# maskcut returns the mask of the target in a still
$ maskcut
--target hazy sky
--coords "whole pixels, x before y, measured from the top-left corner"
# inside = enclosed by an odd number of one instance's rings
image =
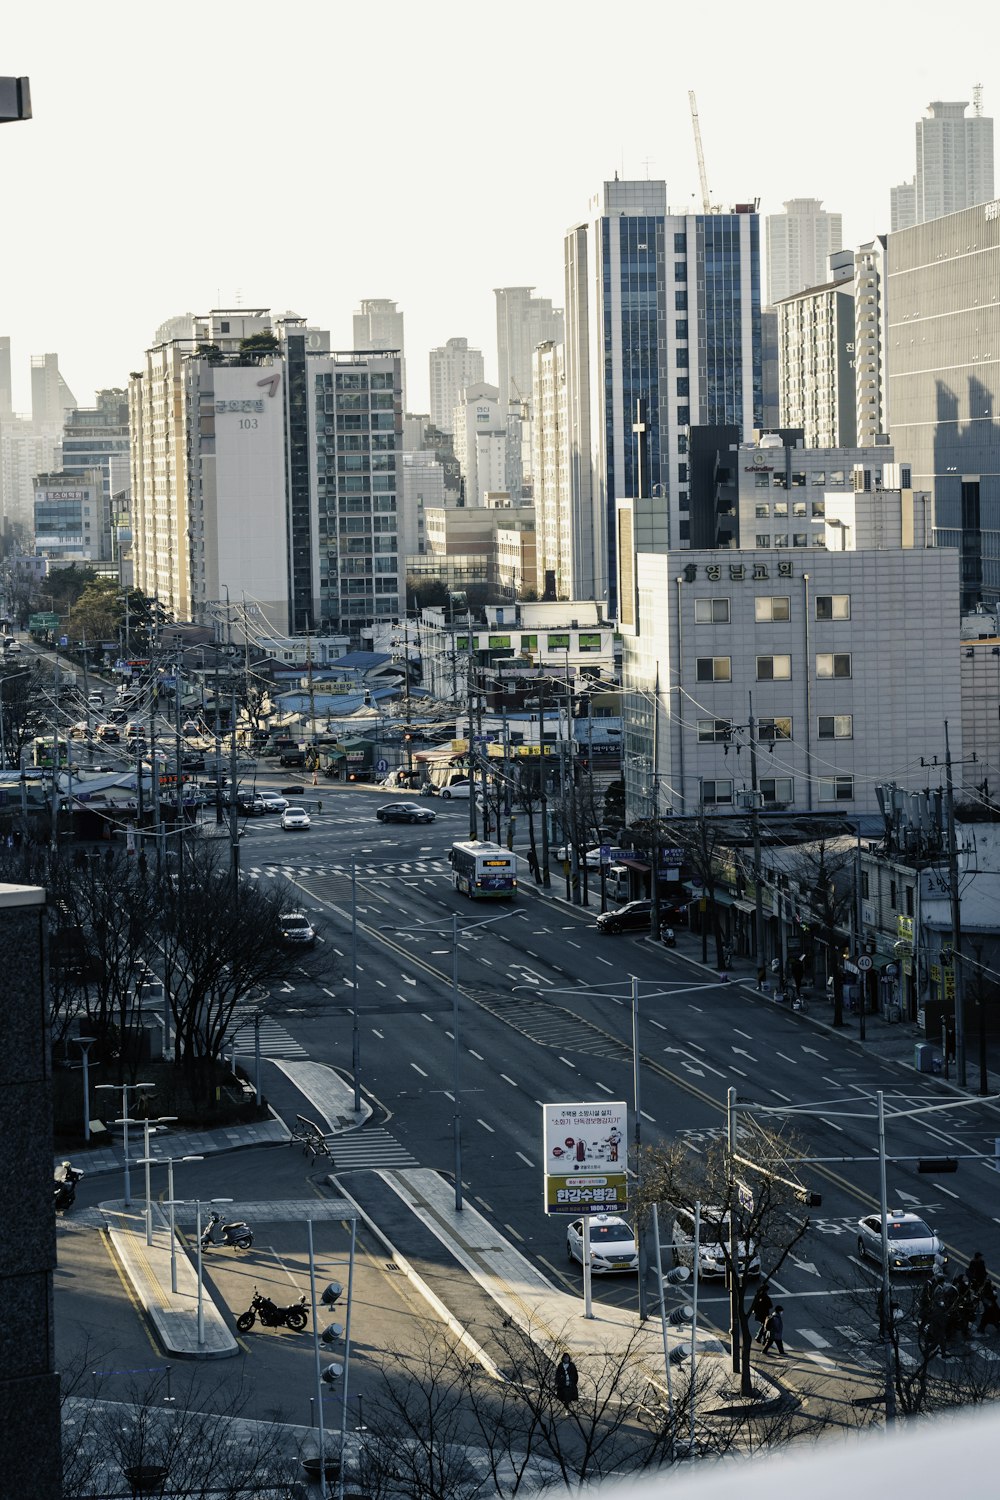
[[[159,323],[170,315],[238,303],[299,312],[332,332],[335,348],[351,347],[351,313],[362,297],[391,297],[405,310],[409,406],[427,409],[427,349],[462,334],[484,351],[488,378],[496,378],[494,286],[530,284],[562,306],[562,238],[602,180],[615,174],[666,178],[671,207],[697,206],[700,198],[687,91],[696,89],[712,197],[725,205],[759,196],[764,214],[792,196],[815,196],[844,215],[845,244],[889,228],[889,187],[914,172],[914,122],[931,99],[971,99],[972,84],[982,82],[986,114],[1000,112],[1000,21],[992,8],[880,0],[863,7],[716,0],[704,5],[543,0],[531,5],[472,5],[446,0],[284,0],[280,2],[35,0],[4,9],[0,74],[29,74],[35,119],[0,130],[0,332],[12,335],[16,407],[28,409],[28,356],[54,349],[77,399],[89,405],[96,387],[125,383]]]

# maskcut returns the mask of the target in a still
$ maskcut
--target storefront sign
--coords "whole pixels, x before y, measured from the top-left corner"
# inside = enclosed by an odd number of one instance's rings
[[[728,580],[736,582],[749,581],[767,581],[770,577],[783,578],[794,577],[792,559],[777,559],[770,563],[760,562],[749,565],[742,563],[730,563],[726,565]],[[723,577],[723,564],[703,564],[703,577],[711,582],[721,582]],[[686,565],[683,572],[685,582],[694,583],[699,579],[698,565],[692,563]]]

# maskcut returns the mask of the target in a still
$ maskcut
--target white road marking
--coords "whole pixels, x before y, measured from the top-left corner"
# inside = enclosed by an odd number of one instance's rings
[[[604,963],[609,967],[613,966],[612,961],[605,959],[602,955],[597,955],[598,960]]]
[[[428,1077],[427,1073],[415,1063],[411,1062],[410,1066],[416,1071],[424,1078]]]
[[[843,1133],[843,1128],[825,1117],[821,1117],[823,1123],[834,1129],[840,1133]]]
[[[524,1243],[524,1237],[511,1225],[505,1222],[504,1227],[515,1238],[522,1243]]]
[[[492,1126],[482,1119],[477,1117],[477,1122],[490,1133],[496,1133]]]
[[[570,940],[566,940],[569,946],[571,946],[579,950],[581,947],[581,945]]]
[[[640,1114],[642,1118],[646,1119],[650,1123],[655,1123],[655,1118],[650,1115],[643,1110],[640,1110]]]
[[[827,1340],[813,1330],[808,1328],[799,1328],[796,1331],[816,1348],[821,1349],[831,1347],[830,1341]]]
[[[530,1168],[534,1169],[534,1163],[520,1151],[516,1151],[516,1155]]]
[[[952,1199],[959,1199],[959,1194],[949,1189],[938,1183],[933,1183],[936,1189],[943,1192]]]
[[[792,1064],[797,1066],[797,1060],[789,1057],[779,1051],[776,1051],[775,1055]]]
[[[386,988],[386,983],[378,979],[376,979],[376,983],[379,987]]]
[[[790,1097],[785,1095],[776,1089],[771,1088],[769,1091],[784,1102],[789,1103],[791,1102]]]
[[[559,1060],[563,1062],[567,1066],[575,1070],[575,1065],[566,1058],[559,1055]]]
[[[738,1068],[734,1066],[731,1066],[730,1071],[737,1074],[739,1076],[746,1078],[749,1076]]]
[[[735,1033],[740,1035],[746,1039],[753,1040],[752,1035],[744,1032],[738,1028],[734,1027],[733,1030]]]
[[[372,1033],[380,1039],[384,1039],[384,1034],[379,1031],[378,1028],[371,1027]]]
[[[650,1024],[662,1030],[666,1031],[668,1028],[661,1023],[655,1020],[651,1020]]]
[[[478,1060],[483,1061],[484,1059],[482,1055],[477,1052],[473,1049],[469,1048],[468,1050],[472,1056]]]
[[[433,1024],[434,1020],[432,1016],[425,1012],[420,1012],[421,1017]]]
[[[499,1076],[505,1081],[509,1083],[512,1087],[518,1087],[518,1085],[515,1080],[514,1080],[507,1075],[501,1073]]]
[[[597,1080],[597,1087],[598,1087],[610,1095],[613,1094],[614,1090]],[[996,1221],[1000,1223],[1000,1220]]]

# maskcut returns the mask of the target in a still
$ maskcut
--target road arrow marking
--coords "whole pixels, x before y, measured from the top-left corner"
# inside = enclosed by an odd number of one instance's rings
[[[816,1049],[803,1045],[802,1048],[803,1052],[814,1056],[825,1062],[827,1061],[826,1057]]]
[[[752,1061],[756,1061],[756,1059],[748,1052],[744,1049],[732,1045],[732,1050],[735,1054],[740,1055]]]
[[[820,1273],[815,1264],[798,1258],[794,1254],[790,1254],[790,1258],[799,1270],[805,1271],[818,1277]],[[804,1333],[804,1330],[799,1331]]]
[[[682,1068],[690,1073],[702,1078],[705,1076],[703,1069],[696,1066],[686,1060],[682,1060],[681,1064]]]

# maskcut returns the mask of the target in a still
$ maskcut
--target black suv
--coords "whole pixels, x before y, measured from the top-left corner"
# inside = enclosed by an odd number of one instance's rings
[[[628,903],[616,909],[603,913],[597,917],[596,922],[599,931],[604,934],[611,934],[635,930],[650,930],[652,903],[650,899],[640,899]]]

